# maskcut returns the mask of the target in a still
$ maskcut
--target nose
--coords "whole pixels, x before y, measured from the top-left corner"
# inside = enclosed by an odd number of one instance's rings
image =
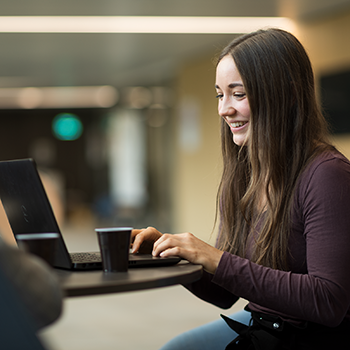
[[[230,102],[224,99],[225,100],[220,101],[218,107],[218,113],[221,117],[225,118],[225,117],[234,115],[236,112],[236,110]]]

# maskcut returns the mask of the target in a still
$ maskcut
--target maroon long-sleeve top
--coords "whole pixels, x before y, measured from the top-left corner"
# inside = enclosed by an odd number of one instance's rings
[[[242,258],[225,252],[214,275],[205,272],[202,279],[186,287],[199,297],[222,308],[229,308],[241,297],[249,301],[249,306],[251,310],[277,315],[284,319],[292,322],[309,321],[333,327],[341,323],[344,318],[350,319],[350,162],[336,150],[319,155],[308,167],[301,176],[295,193],[291,233],[289,241],[290,258],[289,263],[290,271],[276,270],[253,263],[247,258]]]

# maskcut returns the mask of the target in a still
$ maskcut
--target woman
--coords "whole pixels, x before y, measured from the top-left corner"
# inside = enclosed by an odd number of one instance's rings
[[[153,228],[133,231],[133,250],[138,252],[143,242],[154,242],[153,254],[157,256],[178,255],[195,264],[201,264],[205,271],[202,279],[186,287],[199,297],[222,308],[229,308],[241,297],[249,301],[247,310],[231,317],[246,324],[253,318],[249,328],[226,319],[227,323],[241,335],[227,348],[240,349],[322,349],[331,346],[348,350],[350,342],[347,335],[350,329],[350,277],[348,270],[350,263],[350,162],[327,141],[327,127],[316,101],[313,73],[307,54],[298,40],[288,32],[276,29],[268,29],[241,36],[226,47],[218,59],[216,75],[216,85],[219,114],[222,118],[222,148],[224,168],[218,194],[218,209],[220,216],[220,228],[216,248],[212,247],[188,233],[174,235],[162,234]],[[175,338],[163,349],[223,349],[236,335],[220,320]]]

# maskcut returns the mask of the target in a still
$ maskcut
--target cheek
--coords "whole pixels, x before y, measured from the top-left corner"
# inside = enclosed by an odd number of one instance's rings
[[[250,109],[249,104],[247,104],[243,107],[242,112],[243,112],[245,116],[250,118]]]

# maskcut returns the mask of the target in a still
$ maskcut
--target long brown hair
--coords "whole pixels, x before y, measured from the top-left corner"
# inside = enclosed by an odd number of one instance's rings
[[[220,248],[243,257],[246,256],[250,240],[254,240],[254,249],[250,254],[254,262],[277,269],[288,269],[288,240],[291,224],[291,213],[293,202],[293,195],[299,176],[313,157],[331,147],[327,139],[328,132],[327,125],[316,101],[313,72],[307,53],[299,41],[291,34],[285,31],[276,29],[267,29],[241,36],[232,42],[224,49],[219,57],[218,62],[227,55],[232,56],[244,84],[251,111],[249,136],[246,144],[240,147],[233,143],[231,131],[223,119],[221,125],[223,166],[223,172],[217,198],[217,207],[220,214],[220,226],[218,244]],[[266,199],[261,207],[261,198]]]

